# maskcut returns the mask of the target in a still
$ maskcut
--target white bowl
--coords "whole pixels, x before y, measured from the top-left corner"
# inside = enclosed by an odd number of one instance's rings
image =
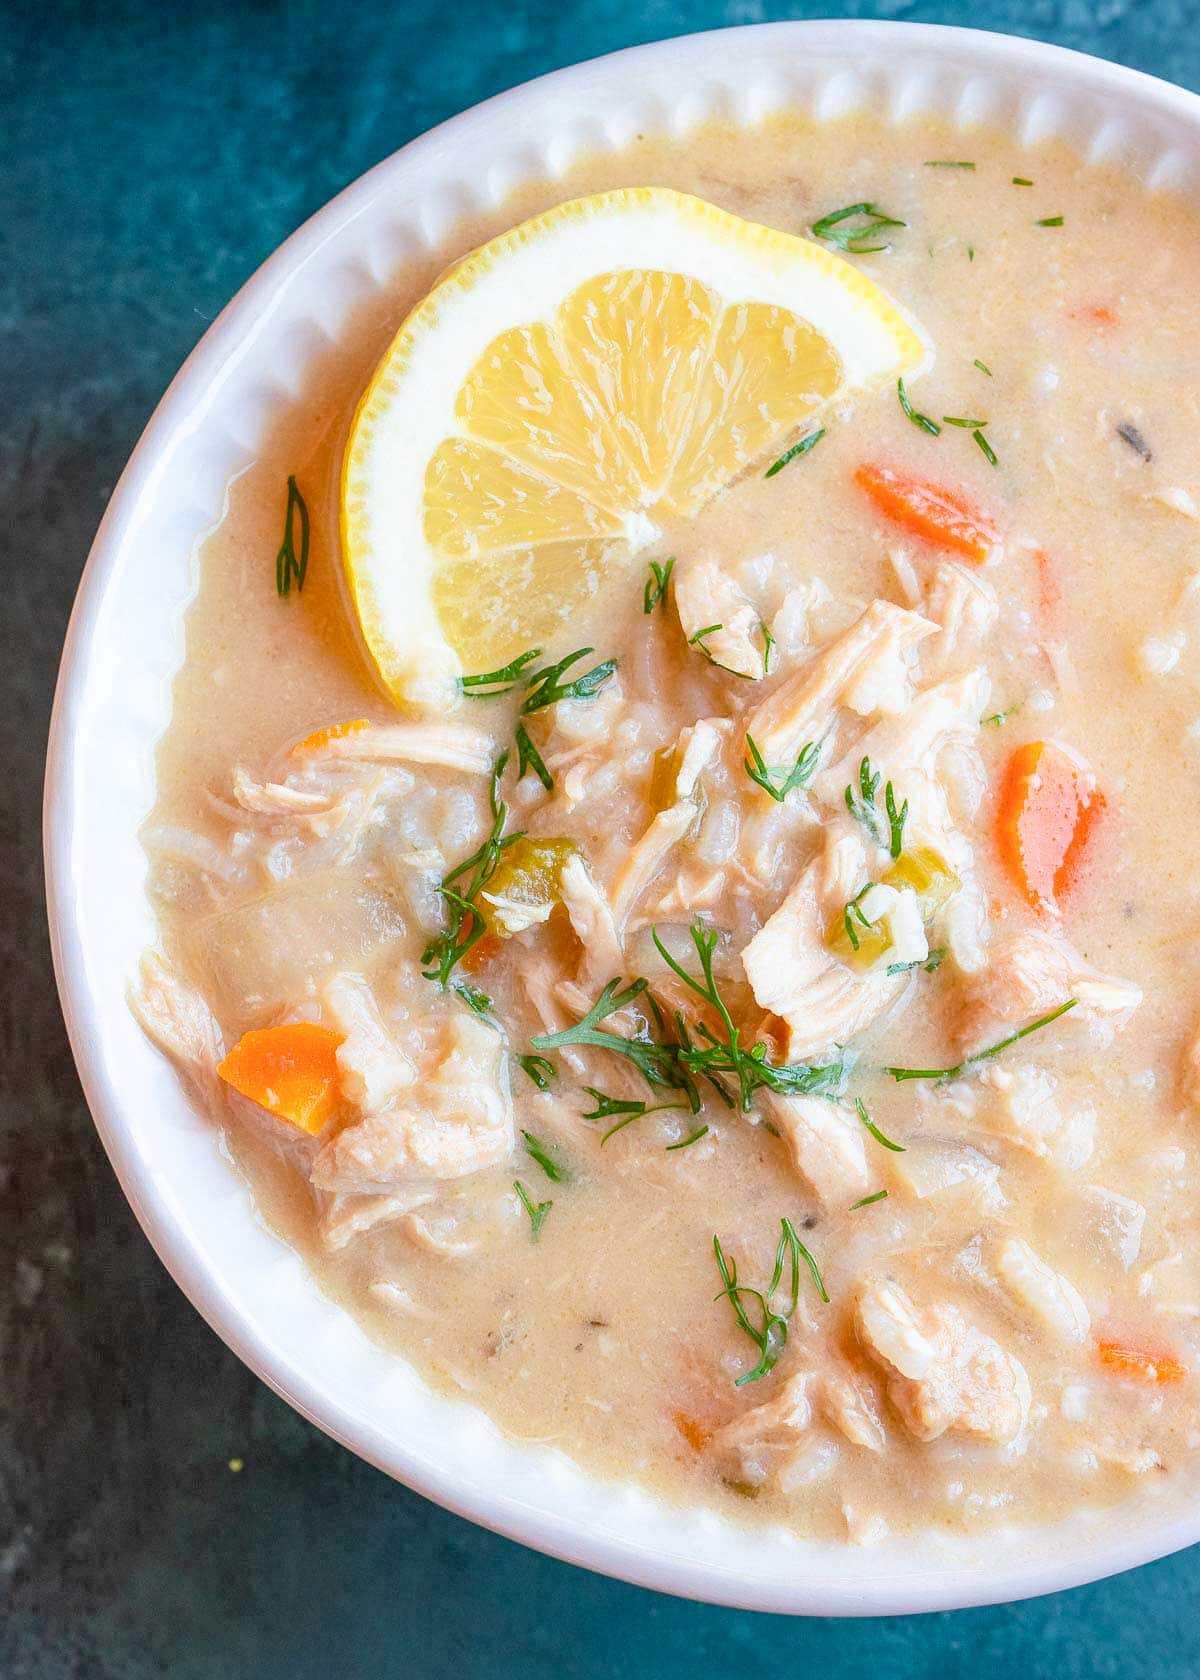
[[[884,1614],[1005,1601],[1078,1584],[1154,1559],[1200,1539],[1195,1482],[1113,1512],[1076,1514],[1052,1529],[886,1541],[866,1551],[800,1541],[783,1531],[743,1531],[702,1510],[669,1508],[637,1489],[592,1478],[559,1453],[510,1442],[475,1408],[432,1394],[408,1365],[373,1346],[345,1312],[319,1294],[299,1259],[263,1227],[210,1122],[193,1112],[171,1070],[142,1036],[124,1002],[127,982],[155,931],[144,890],[146,863],[135,833],[154,800],[154,745],[168,723],[171,681],[183,654],[183,615],[196,586],[196,544],[219,518],[229,478],[253,459],[273,401],[407,257],[434,247],[462,213],[496,206],[518,182],[560,174],[581,151],[619,149],[637,133],[683,133],[712,115],[750,122],[786,103],[828,118],[862,105],[895,121],[926,110],[965,126],[987,119],[1026,141],[1063,135],[1088,159],[1121,161],[1151,188],[1172,186],[1200,199],[1200,98],[1138,73],[1035,42],[941,27],[838,21],[778,24],[706,34],[628,51],[532,82],[452,120],[382,163],[309,221],[252,278],[201,341],[163,399],[128,464],[95,540],[70,622],[52,723],[45,800],[46,867],[55,968],[75,1058],[99,1132],[137,1217],[173,1277],[225,1342],[297,1410],[366,1459],[449,1509],[554,1555],[655,1588],[736,1606],[811,1614]]]

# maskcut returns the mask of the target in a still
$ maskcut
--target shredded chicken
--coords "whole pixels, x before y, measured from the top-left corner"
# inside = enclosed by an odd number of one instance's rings
[[[959,1042],[964,1055],[975,1054],[1014,1029],[1073,997],[1078,999],[1077,1007],[1064,1019],[1068,1022],[1110,1017],[1120,1026],[1143,999],[1141,988],[1131,982],[1104,974],[1085,961],[1062,935],[1029,928],[993,945],[986,966],[973,983],[959,1021]]]
[[[706,553],[677,566],[674,576],[674,601],[682,630],[689,641],[695,639],[714,664],[745,678],[760,679],[765,675],[761,615],[725,571],[717,558]]]
[[[391,1107],[416,1078],[415,1068],[394,1040],[382,1018],[371,987],[361,975],[344,973],[335,975],[324,988],[324,1003],[332,1023],[345,1037],[337,1053],[343,1096],[365,1114]]]
[[[970,1324],[954,1306],[939,1305],[920,1316],[906,1294],[896,1284],[875,1282],[862,1288],[855,1321],[861,1343],[888,1376],[887,1397],[912,1435],[929,1442],[952,1430],[1003,1445],[1013,1440],[1024,1426],[1030,1403],[1029,1379],[1022,1365],[993,1339]]]
[[[941,561],[930,576],[923,613],[940,627],[940,633],[921,648],[922,674],[927,678],[945,675],[974,663],[987,642],[998,615],[998,604],[995,588],[980,573],[957,562]]]
[[[998,1245],[995,1255],[995,1268],[998,1276],[1014,1300],[1062,1340],[1076,1343],[1084,1341],[1090,1329],[1090,1314],[1079,1292],[1069,1280],[1042,1260],[1025,1240],[1011,1234]]]
[[[127,1002],[146,1035],[174,1062],[199,1098],[212,1109],[221,1102],[222,1086],[215,1070],[225,1055],[221,1030],[199,991],[182,980],[158,952],[147,952],[141,960],[137,985],[129,989]]]
[[[847,1364],[839,1371],[835,1371],[820,1378],[818,1387],[819,1405],[822,1414],[849,1442],[873,1452],[883,1452],[887,1443],[886,1432],[875,1390],[865,1374]]]
[[[286,783],[256,780],[241,766],[235,768],[232,781],[233,794],[238,806],[251,813],[272,818],[291,818],[327,813],[334,809],[342,799],[342,790],[331,788],[323,790],[298,788]]]
[[[402,1185],[467,1176],[509,1158],[514,1142],[511,1096],[508,1089],[502,1038],[488,1025],[463,1011],[449,1018],[442,1045],[431,1067],[420,1069],[419,1098],[396,1110],[371,1114],[346,1128],[322,1149],[313,1166],[312,1183],[320,1189],[376,1192]]]
[[[745,725],[769,765],[790,765],[806,743],[823,741],[833,725],[835,707],[843,703],[863,716],[904,710],[911,692],[910,651],[938,628],[929,620],[883,600],[875,600],[843,635],[828,646],[803,668],[783,682],[753,712]]]
[[[827,1212],[843,1208],[867,1192],[869,1177],[862,1128],[833,1103],[817,1096],[786,1096],[766,1090],[760,1099],[771,1121],[785,1142],[797,1171]]]
[[[582,947],[580,977],[590,986],[598,988],[624,972],[624,954],[612,909],[603,891],[593,879],[581,857],[573,854],[563,866],[560,877],[562,897],[574,931]]]
[[[491,770],[495,756],[495,741],[484,731],[470,726],[448,723],[398,723],[389,725],[373,726],[329,739],[318,748],[315,757],[389,763],[395,762],[445,766],[451,769],[486,774]]]
[[[887,974],[885,968],[858,972],[838,961],[826,943],[827,930],[866,880],[866,851],[856,834],[829,840],[825,852],[806,868],[788,896],[741,953],[743,968],[759,1006],[781,1017],[788,1026],[787,1061],[807,1060],[844,1042],[880,1016],[905,988],[905,976]]]
[[[319,1213],[318,1226],[321,1239],[327,1249],[334,1251],[344,1248],[354,1239],[379,1226],[411,1213],[413,1209],[432,1200],[434,1191],[411,1186],[399,1191],[364,1195],[351,1192],[317,1192]]]
[[[754,1486],[762,1485],[803,1444],[812,1424],[812,1407],[807,1392],[813,1378],[806,1370],[788,1379],[773,1399],[754,1407],[716,1431],[705,1450],[728,1479]]]

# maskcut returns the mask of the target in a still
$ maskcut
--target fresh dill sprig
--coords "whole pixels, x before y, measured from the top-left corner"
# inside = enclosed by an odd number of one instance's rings
[[[760,622],[760,628],[763,639],[763,674],[764,680],[770,673],[771,654],[775,646],[775,638],[766,622]]]
[[[945,947],[938,947],[928,953],[927,959],[918,959],[907,962],[898,962],[889,964],[885,971],[888,976],[892,976],[921,968],[928,973],[934,973],[944,960],[945,952]]]
[[[489,699],[508,693],[522,681],[526,681],[525,672],[528,666],[541,655],[541,648],[532,648],[513,659],[509,664],[490,672],[463,676],[458,679],[458,687],[466,698]]]
[[[510,755],[506,750],[496,762],[491,776],[490,799],[493,821],[489,834],[478,850],[443,877],[439,891],[447,907],[447,927],[427,944],[421,958],[424,977],[437,981],[444,990],[449,986],[451,973],[488,929],[486,920],[476,901],[479,893],[495,873],[503,851],[523,837],[523,830],[506,835],[507,805],[499,799],[499,781]],[[461,893],[453,884],[467,877]]]
[[[516,1179],[514,1187],[530,1219],[531,1239],[535,1244],[539,1240],[541,1229],[549,1212],[554,1205],[552,1199],[535,1204],[522,1182]]]
[[[547,1091],[553,1079],[557,1077],[558,1070],[549,1058],[533,1054],[525,1054],[518,1057],[519,1064],[530,1079],[540,1091]]]
[[[851,1204],[848,1211],[853,1211],[871,1205],[889,1197],[888,1189],[884,1189],[863,1197]]]
[[[652,940],[662,959],[681,981],[716,1013],[725,1036],[719,1036],[702,1022],[695,1029],[699,1043],[689,1039],[676,1051],[680,1065],[691,1077],[705,1077],[724,1091],[722,1076],[737,1080],[741,1112],[750,1112],[755,1091],[764,1088],[783,1094],[838,1095],[845,1084],[846,1062],[821,1065],[797,1064],[774,1065],[767,1061],[767,1047],[761,1040],[746,1047],[719,990],[713,972],[713,958],[718,939],[717,931],[698,921],[689,930],[699,959],[702,979],[695,978],[663,945],[656,928],[651,928]]]
[[[814,237],[821,239],[841,250],[851,254],[869,254],[890,250],[890,242],[870,244],[863,242],[878,237],[881,229],[906,227],[907,223],[883,213],[874,202],[864,201],[847,206],[828,214],[812,224],[810,230]]]
[[[554,1159],[543,1142],[528,1131],[522,1130],[522,1136],[527,1154],[539,1165],[550,1180],[557,1183],[567,1181],[570,1175],[566,1168]]]
[[[905,1146],[900,1145],[889,1139],[872,1120],[868,1111],[861,1098],[855,1098],[855,1107],[858,1119],[871,1136],[883,1147],[891,1152],[900,1153],[906,1152]]]
[[[990,368],[979,358],[975,358],[973,364],[976,368],[985,374],[989,378],[994,377]]]
[[[692,1112],[699,1111],[700,1099],[694,1080],[678,1062],[679,1044],[651,1041],[646,1028],[633,1038],[602,1029],[598,1024],[646,993],[648,982],[640,977],[622,990],[620,979],[608,981],[594,1005],[575,1025],[552,1034],[540,1035],[531,1040],[532,1047],[539,1052],[575,1045],[606,1049],[624,1056],[636,1066],[651,1088],[682,1091]]]
[[[518,783],[531,769],[548,793],[554,789],[554,779],[522,721],[518,721],[515,731],[515,739],[518,755]]]
[[[893,784],[889,779],[885,788],[885,813],[888,820],[890,833],[889,842],[889,851],[893,859],[899,859],[903,846],[903,833],[909,810],[909,802],[907,798],[897,810]]]
[[[820,757],[820,746],[811,742],[803,745],[791,769],[767,767],[758,745],[747,732],[746,741],[750,756],[743,765],[748,776],[774,800],[782,804],[793,789],[806,787],[815,773]]]
[[[856,794],[852,784],[846,786],[844,797],[847,808],[850,813],[877,843],[882,844],[882,837],[875,806],[875,802],[881,774],[873,771],[869,757],[865,757],[860,761],[859,774],[859,790]]]
[[[876,883],[869,880],[855,897],[845,905],[843,912],[843,925],[845,933],[853,951],[857,952],[860,947],[860,936],[857,930],[856,923],[869,930],[873,926],[860,907],[862,899]]]
[[[713,1250],[723,1287],[714,1299],[728,1298],[738,1325],[759,1350],[760,1360],[753,1370],[736,1379],[735,1386],[740,1387],[764,1377],[774,1368],[786,1345],[789,1321],[796,1311],[799,1298],[801,1261],[808,1268],[818,1295],[828,1305],[829,1299],[817,1262],[798,1235],[791,1221],[784,1217],[771,1280],[765,1291],[739,1284],[736,1261],[726,1254],[717,1235],[713,1239]],[[785,1267],[789,1272],[787,1305],[781,1313],[770,1304],[784,1277]],[[755,1325],[746,1310],[744,1300],[754,1302],[761,1321]]]
[[[644,1101],[614,1098],[591,1086],[583,1086],[596,1103],[595,1109],[581,1113],[583,1119],[600,1119],[621,1116],[617,1124],[607,1130],[601,1137],[601,1148],[614,1135],[635,1120],[660,1111],[682,1108],[689,1105],[674,1103],[647,1105]]]
[[[1064,218],[1061,214],[1056,216],[1048,217],[1037,220],[1035,225],[1042,227],[1052,227],[1056,228],[1064,225]]]
[[[985,428],[989,421],[983,419],[943,416],[943,424],[966,429]]]
[[[972,161],[944,160],[927,160],[924,167],[968,170],[973,172],[976,168],[976,163]]]
[[[1011,177],[1011,184],[1021,187],[1031,187],[1035,184],[1031,179],[1019,177]]]
[[[765,471],[764,478],[772,478],[794,460],[808,454],[826,434],[826,428],[822,427],[806,436],[788,449]]]
[[[617,670],[617,659],[609,659],[598,664],[583,675],[564,683],[560,679],[569,667],[596,650],[591,647],[584,647],[569,654],[555,664],[532,675],[526,679],[529,692],[521,710],[523,714],[530,714],[564,699],[591,699]]]
[[[668,588],[675,561],[673,556],[662,563],[654,560],[649,561],[649,566],[652,576],[646,581],[643,599],[643,610],[647,616],[661,603],[664,613],[667,608]]]
[[[690,1133],[687,1137],[666,1146],[666,1152],[682,1150],[699,1141],[710,1132],[709,1125],[702,1125]]]
[[[956,1078],[978,1063],[994,1058],[1012,1045],[1059,1019],[1078,1004],[1078,998],[1071,998],[1057,1008],[996,1043],[951,1067],[936,1069],[917,1069],[889,1066],[884,1070],[897,1081],[928,1079],[942,1081]]]
[[[307,506],[294,477],[290,474],[287,480],[287,501],[282,541],[276,557],[276,585],[278,594],[282,599],[288,595],[294,580],[298,594],[302,589],[306,578],[310,544],[310,524]],[[297,530],[299,535],[299,554],[296,550]]]
[[[702,653],[712,661],[712,655],[704,645],[704,638],[724,628],[723,623],[719,622],[698,629],[695,633],[688,637],[688,645],[698,647]]]
[[[897,388],[900,405],[906,417],[920,429],[933,436],[939,436],[942,428],[930,417],[914,409],[909,398],[904,380],[901,376],[897,381]]]
[[[498,1025],[493,1010],[493,1002],[490,996],[460,975],[451,980],[449,987],[473,1012],[494,1025]]]

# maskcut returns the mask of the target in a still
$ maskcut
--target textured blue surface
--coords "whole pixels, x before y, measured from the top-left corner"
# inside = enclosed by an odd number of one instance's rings
[[[991,10],[895,0],[837,8],[734,0],[628,0],[397,3],[58,4],[4,0],[0,7],[0,569],[4,589],[0,704],[0,1372],[0,1680],[202,1680],[384,1676],[613,1680],[755,1672],[926,1679],[1023,1673],[1060,1680],[1200,1676],[1200,1553],[1186,1554],[1117,1580],[1029,1605],[927,1618],[850,1623],[792,1622],[680,1603],[582,1573],[476,1530],[390,1483],[301,1422],[229,1356],[167,1279],[134,1224],[95,1140],[72,1071],[52,989],[40,899],[37,786],[55,664],[72,593],[104,501],[157,398],[209,319],[279,241],[341,186],[419,131],[494,92],[579,58],[692,29],[826,13],[979,24],[1085,49],[1200,88],[1200,9],[1195,0],[996,0]]]

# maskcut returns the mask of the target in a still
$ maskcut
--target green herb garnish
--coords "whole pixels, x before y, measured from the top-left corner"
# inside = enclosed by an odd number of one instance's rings
[[[976,429],[972,433],[975,442],[991,465],[996,466],[998,459],[982,430]]]
[[[565,1182],[570,1176],[567,1170],[550,1155],[545,1144],[529,1132],[522,1130],[522,1135],[527,1153],[542,1169],[546,1176],[553,1182]]]
[[[493,1012],[493,1004],[490,996],[461,976],[457,976],[450,983],[450,989],[474,1012],[494,1025],[498,1025]]]
[[[884,1189],[859,1199],[850,1205],[848,1211],[853,1211],[876,1203],[889,1197],[889,1191]]]
[[[287,501],[282,542],[276,557],[276,583],[278,595],[282,598],[288,595],[294,580],[298,594],[302,589],[306,578],[310,544],[310,525],[307,507],[294,476],[289,475],[287,482]],[[299,535],[299,555],[296,551],[297,528]]]
[[[952,1067],[936,1069],[914,1069],[890,1066],[884,1070],[898,1081],[933,1079],[940,1081],[957,1078],[975,1064],[993,1058],[1012,1045],[1060,1018],[1078,1004],[1078,998],[1071,998],[1057,1008],[984,1050],[969,1057]]]
[[[610,659],[596,665],[588,672],[565,683],[559,681],[568,668],[594,651],[593,647],[584,647],[566,656],[553,666],[545,668],[526,679],[529,693],[521,709],[523,714],[530,714],[565,699],[591,699],[617,670],[617,659]]]
[[[520,1180],[514,1181],[514,1187],[530,1219],[532,1241],[537,1244],[541,1229],[549,1212],[553,1206],[553,1200],[548,1200],[535,1204]]]
[[[671,556],[663,564],[651,559],[649,566],[652,576],[646,581],[643,599],[644,613],[649,616],[659,603],[666,612],[668,588],[675,561]]]
[[[541,655],[541,648],[532,648],[518,656],[508,664],[492,672],[463,676],[458,679],[458,686],[465,697],[484,699],[493,698],[509,692],[523,681],[529,680],[525,675],[526,668]]]
[[[518,771],[517,780],[520,781],[529,770],[533,771],[547,792],[553,791],[554,779],[531,738],[523,722],[518,721],[515,731],[515,738],[518,754]]]
[[[925,167],[969,170],[974,171],[977,164],[973,161],[939,160],[926,160]]]
[[[855,1107],[857,1115],[862,1125],[879,1144],[890,1151],[898,1153],[906,1152],[905,1146],[900,1145],[887,1138],[872,1120],[861,1098],[855,1098]]]
[[[903,376],[897,380],[898,395],[901,407],[907,418],[916,426],[932,436],[940,435],[941,427],[928,416],[914,409],[909,398]]]
[[[702,1125],[685,1138],[666,1146],[666,1152],[678,1151],[686,1148],[708,1135],[710,1129],[708,1125]]]
[[[820,747],[810,741],[803,746],[790,770],[781,767],[771,768],[767,766],[757,745],[748,733],[745,739],[751,756],[743,764],[748,776],[777,802],[782,804],[793,789],[806,787],[816,770],[820,755]]]
[[[539,1090],[546,1091],[550,1088],[551,1081],[557,1077],[557,1069],[551,1059],[539,1055],[525,1054],[518,1057],[519,1064],[526,1074]]]
[[[617,1124],[607,1130],[601,1137],[601,1148],[614,1135],[635,1120],[656,1112],[683,1108],[684,1104],[661,1104],[649,1106],[643,1101],[614,1098],[593,1087],[583,1086],[596,1103],[594,1110],[582,1112],[581,1117],[589,1120],[621,1116]]]
[[[893,785],[890,779],[885,788],[885,811],[890,828],[889,850],[893,859],[899,859],[903,844],[903,832],[909,810],[909,802],[906,798],[897,811]]]
[[[738,1325],[759,1350],[760,1358],[756,1367],[736,1380],[735,1386],[740,1387],[765,1376],[774,1368],[786,1345],[789,1321],[798,1304],[801,1260],[807,1265],[820,1298],[827,1304],[829,1299],[816,1261],[798,1236],[790,1220],[783,1218],[771,1282],[764,1292],[738,1284],[736,1260],[726,1256],[718,1237],[713,1237],[713,1250],[723,1286],[715,1299],[728,1298],[733,1308]],[[788,1303],[783,1313],[776,1312],[769,1302],[783,1279],[785,1264],[790,1268]],[[754,1303],[760,1315],[760,1324],[754,1324],[747,1313],[743,1298]]]
[[[1035,225],[1042,227],[1061,227],[1064,223],[1064,217],[1061,215],[1039,219]]]
[[[982,372],[989,378],[994,377],[989,367],[982,361],[982,360],[975,358],[973,365]]]
[[[775,639],[768,625],[762,621],[760,628],[763,639],[763,675],[764,679],[769,675],[771,655],[775,645]]]
[[[877,237],[881,229],[906,227],[906,223],[884,213],[874,203],[865,201],[850,205],[829,214],[812,224],[810,230],[815,237],[851,254],[869,254],[890,249],[890,243],[868,244],[863,242]]]
[[[899,962],[889,964],[886,969],[886,975],[892,976],[919,968],[923,968],[926,973],[934,973],[944,959],[946,949],[939,947],[929,952],[927,959],[919,959],[908,962]]]
[[[535,1050],[544,1051],[574,1045],[606,1049],[624,1056],[635,1065],[652,1088],[682,1090],[692,1112],[697,1112],[701,1104],[694,1080],[678,1061],[680,1046],[674,1043],[652,1041],[646,1031],[634,1038],[601,1029],[599,1023],[626,1006],[646,991],[648,982],[640,977],[622,990],[619,978],[608,982],[594,1005],[576,1025],[552,1034],[538,1036],[530,1040]]]
[[[983,419],[943,416],[943,423],[949,425],[966,429],[985,428],[989,421]]]
[[[780,472],[792,461],[809,453],[826,434],[826,428],[820,428],[802,439],[792,446],[765,471],[764,478],[771,478]]]
[[[882,773],[874,771],[867,756],[860,762],[857,792],[852,784],[846,787],[844,797],[847,809],[878,845],[886,844],[893,858],[899,857],[903,842],[903,832],[909,809],[908,799],[897,809],[893,783],[889,779],[884,790],[884,803],[889,831],[886,841],[880,821],[876,801]]]
[[[1035,183],[1028,178],[1016,177],[1011,177],[1011,184],[1022,187],[1032,187]]]
[[[491,776],[490,801],[493,818],[492,828],[480,848],[443,877],[439,891],[447,906],[447,928],[427,944],[421,958],[423,964],[433,965],[422,970],[424,977],[437,981],[444,990],[448,987],[452,971],[486,932],[486,920],[476,901],[479,893],[496,871],[503,851],[523,837],[522,830],[506,835],[507,807],[499,798],[499,781],[509,757],[507,750],[498,759]],[[467,882],[460,893],[452,884],[466,876]]]
[[[853,951],[857,952],[860,947],[860,936],[857,930],[856,922],[864,928],[870,929],[873,925],[860,908],[861,900],[876,883],[869,880],[856,896],[845,905],[843,912],[843,924],[846,935]]]

